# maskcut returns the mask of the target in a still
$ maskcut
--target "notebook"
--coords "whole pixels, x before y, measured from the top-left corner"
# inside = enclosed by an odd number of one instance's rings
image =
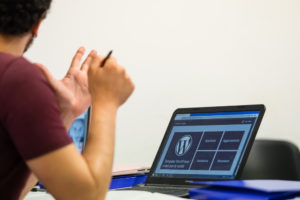
[[[151,168],[145,184],[139,185],[124,190],[139,190],[169,194],[183,197],[188,196],[189,190],[194,187],[199,187],[196,182],[207,180],[231,180],[238,179],[241,173],[261,122],[265,111],[265,105],[244,105],[240,106],[207,107],[197,108],[180,108],[175,111],[172,116],[163,139]]]
[[[190,190],[190,197],[194,199],[203,199],[204,197],[208,200],[224,199],[247,199],[251,200],[256,199],[256,200],[261,199],[293,199],[300,196],[300,181],[278,180],[234,180],[230,181],[203,181],[200,183],[209,187],[202,188],[194,188]]]

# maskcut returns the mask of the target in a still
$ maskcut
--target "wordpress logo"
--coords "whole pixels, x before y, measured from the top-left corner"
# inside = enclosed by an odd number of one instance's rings
[[[175,148],[175,152],[177,156],[182,156],[188,152],[192,144],[192,137],[190,135],[186,135],[184,136],[178,140],[178,141]]]

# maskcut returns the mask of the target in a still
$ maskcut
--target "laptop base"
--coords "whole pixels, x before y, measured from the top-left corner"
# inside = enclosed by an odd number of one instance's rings
[[[126,190],[143,191],[155,193],[158,193],[167,194],[180,197],[187,198],[189,197],[189,191],[191,188],[192,187],[182,186],[162,186],[146,185],[142,184],[130,188],[126,188],[118,189],[116,190]],[[197,187],[199,187],[198,185]]]

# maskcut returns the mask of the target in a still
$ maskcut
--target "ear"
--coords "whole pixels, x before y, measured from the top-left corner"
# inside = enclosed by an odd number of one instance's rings
[[[36,37],[38,34],[39,28],[41,23],[45,17],[45,12],[34,26],[33,25],[32,31],[32,35]]]

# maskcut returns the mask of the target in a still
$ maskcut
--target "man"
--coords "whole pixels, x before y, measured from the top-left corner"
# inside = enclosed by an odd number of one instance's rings
[[[109,59],[103,68],[99,66],[103,60],[95,51],[91,52],[80,67],[81,59],[84,53],[84,48],[80,48],[75,55],[68,72],[63,80],[56,80],[45,67],[39,64],[34,65],[21,56],[38,34],[38,29],[50,6],[52,0],[0,0],[0,148],[0,199],[11,200],[23,199],[39,178],[56,199],[65,200],[93,200],[104,199],[110,183],[113,154],[115,121],[118,107],[124,103],[133,91],[134,85],[123,68],[118,65],[114,59]],[[74,119],[82,113],[91,104],[92,108],[89,133],[84,151],[80,155],[68,136],[67,131]]]

